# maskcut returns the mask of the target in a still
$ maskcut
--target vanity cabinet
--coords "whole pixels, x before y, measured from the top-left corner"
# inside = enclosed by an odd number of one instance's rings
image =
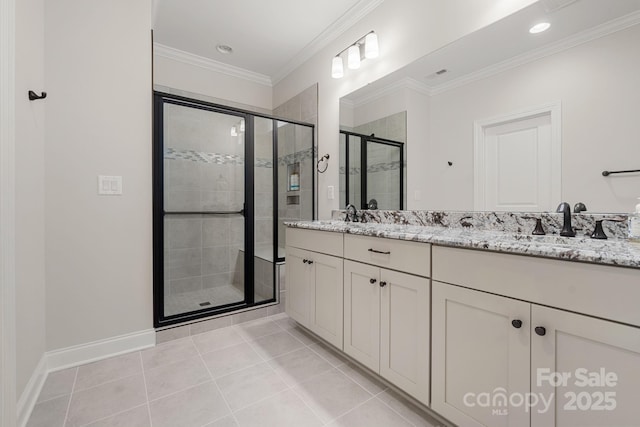
[[[639,286],[638,271],[586,265],[587,270],[592,269],[591,277],[573,272],[574,263],[448,248],[433,247],[432,340],[432,408],[460,426],[532,426],[536,427],[603,426],[634,426],[640,418],[640,328],[604,319],[633,319],[637,314],[626,309],[625,294],[617,293],[631,285]],[[600,286],[599,319],[587,310],[580,314],[531,302],[536,299],[584,310],[591,302],[580,300],[581,293],[589,293],[594,285]],[[545,276],[548,280],[539,284],[537,293],[528,293],[531,280],[536,274]],[[556,287],[558,299],[547,299],[546,286]],[[617,275],[618,281],[598,281],[604,274]],[[511,298],[493,294],[498,287],[512,294]],[[528,409],[522,402],[530,397],[534,405]],[[571,293],[578,301],[564,301]]]
[[[287,229],[286,261],[287,287],[286,312],[289,316],[339,349],[343,349],[343,278],[342,235],[338,233],[320,232],[307,230]],[[315,249],[319,248],[329,253],[320,253],[307,248]],[[291,246],[292,244],[303,246],[303,248]]]
[[[420,264],[413,264],[409,270],[428,273],[431,246],[427,244],[390,241],[385,239],[346,235],[345,240],[345,258],[365,260],[372,264],[345,259],[344,264],[344,352],[425,404],[429,405],[430,327],[430,284],[428,278],[380,267],[378,266],[399,267],[395,259],[405,262],[402,252],[408,251],[412,256],[423,257]]]
[[[433,318],[432,341],[432,408],[458,425],[472,427],[484,426],[499,427],[513,426],[522,427],[529,425],[529,416],[524,407],[508,409],[508,415],[496,415],[490,406],[480,406],[475,398],[484,392],[493,393],[502,389],[507,396],[513,393],[526,393],[529,389],[529,373],[530,359],[529,328],[530,304],[524,302],[433,281],[432,286],[432,312]],[[516,319],[522,321],[520,329],[513,327],[511,322]]]

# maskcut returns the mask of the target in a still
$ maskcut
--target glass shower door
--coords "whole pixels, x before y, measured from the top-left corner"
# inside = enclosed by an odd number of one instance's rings
[[[170,318],[195,312],[245,303],[245,218],[245,116],[186,104],[166,102],[162,105],[163,181],[163,212],[164,268],[163,317]]]
[[[402,209],[402,199],[403,195],[402,180],[402,146],[374,140],[368,140],[366,150],[366,206],[370,209],[381,209],[385,210]]]

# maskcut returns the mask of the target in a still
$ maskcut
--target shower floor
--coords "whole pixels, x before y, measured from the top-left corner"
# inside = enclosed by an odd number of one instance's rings
[[[164,306],[165,316],[175,315],[233,303],[244,302],[244,291],[233,285],[227,285],[193,291],[172,295],[165,296]],[[264,300],[272,298],[272,296],[262,295],[256,291],[256,301]],[[200,304],[210,302],[206,306]]]
[[[227,285],[204,289],[166,296],[164,302],[165,316],[169,316],[218,306],[228,304],[240,302],[244,301],[244,292],[233,285]],[[211,303],[207,305],[200,305],[207,302]]]

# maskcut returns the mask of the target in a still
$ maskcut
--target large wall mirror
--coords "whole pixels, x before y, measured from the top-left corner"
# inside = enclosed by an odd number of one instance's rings
[[[341,142],[341,203],[358,199],[358,206],[363,207],[362,191],[383,195],[396,190],[396,198],[381,196],[377,207],[397,209],[389,203],[403,199],[405,209],[517,211],[552,211],[562,201],[586,203],[589,212],[629,212],[640,195],[640,173],[614,174],[604,177],[602,171],[640,170],[640,24],[640,0],[580,0],[564,2],[539,2],[415,61],[411,64],[342,98],[340,104],[341,141],[346,132],[398,141],[402,143],[404,171],[371,179],[366,190],[362,185],[362,176],[371,175],[371,165],[359,171],[362,151]],[[542,20],[552,24],[545,32],[531,34],[528,30]],[[378,157],[370,164],[388,163],[387,172],[392,171],[395,158]]]

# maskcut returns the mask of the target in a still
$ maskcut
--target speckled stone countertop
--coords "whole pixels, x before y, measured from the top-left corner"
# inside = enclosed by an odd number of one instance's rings
[[[624,239],[599,240],[582,237],[569,238],[556,235],[537,236],[506,231],[483,230],[455,227],[427,226],[374,223],[355,223],[338,220],[326,220],[324,221],[298,221],[284,222],[289,227],[353,234],[429,243],[444,246],[474,249],[583,262],[640,269],[640,244],[631,243]]]

